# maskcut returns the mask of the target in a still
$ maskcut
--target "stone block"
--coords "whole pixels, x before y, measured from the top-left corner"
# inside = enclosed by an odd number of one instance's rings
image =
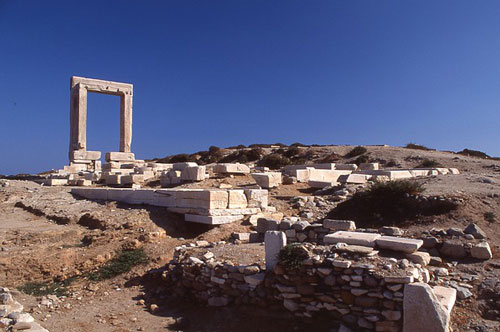
[[[309,180],[308,183],[309,186],[313,188],[322,188],[334,186],[338,185],[338,182],[332,181],[317,181]]]
[[[379,163],[360,163],[359,168],[361,170],[378,170],[379,168]]]
[[[133,174],[129,175],[123,175],[121,178],[121,184],[134,184],[143,183],[145,179],[143,174]]]
[[[186,181],[201,181],[205,180],[206,174],[206,167],[204,166],[189,166],[184,168],[181,172],[181,180]]]
[[[176,185],[181,183],[181,171],[176,170],[178,171],[172,169],[172,170],[162,174],[160,177],[160,183],[161,187],[167,187],[172,185]]]
[[[305,168],[307,169],[302,169],[296,170],[295,175],[296,178],[298,182],[305,183],[309,181],[310,177],[310,169],[312,168]]]
[[[422,264],[420,265],[425,266],[429,264],[431,259],[431,257],[429,253],[425,252],[417,252],[419,251],[412,253],[406,255],[407,259],[408,259],[412,262],[418,264]]]
[[[237,174],[248,174],[250,173],[250,169],[247,165],[243,164],[233,163],[226,163],[222,164],[216,164],[214,167],[214,173],[218,173]]]
[[[324,219],[323,223],[323,227],[331,230],[338,231],[353,231],[357,228],[354,221],[346,220],[342,220]]]
[[[448,332],[450,329],[450,314],[447,308],[439,301],[431,287],[424,283],[415,283],[411,284],[405,285],[403,303],[403,317],[404,321],[403,328],[403,332],[425,331],[442,332]]]
[[[279,260],[278,256],[281,249],[286,246],[287,242],[285,233],[280,231],[267,231],[264,237],[265,247],[266,271],[272,271]]]
[[[257,221],[256,231],[259,233],[264,233],[268,231],[277,231],[279,227],[279,221],[274,219],[264,218],[259,218]]]
[[[235,221],[243,219],[244,215],[224,216],[204,216],[189,214],[185,214],[185,221],[205,224],[214,225],[224,224],[231,223]]]
[[[174,190],[170,190],[160,189],[155,191],[155,202],[153,205],[165,207],[176,207],[176,191]]]
[[[176,190],[176,201],[177,207],[199,208],[214,209],[224,209],[228,207],[229,199],[229,195],[227,191],[223,190],[192,189],[182,189],[180,190]]]
[[[51,178],[50,179],[46,179],[44,182],[44,185],[51,186],[61,186],[69,184],[67,179],[63,179]]]
[[[279,221],[283,219],[284,214],[281,212],[262,212],[251,216],[248,221],[252,225],[257,226],[258,222],[258,219],[273,219]]]
[[[248,207],[258,207],[260,208],[269,206],[268,205],[268,191],[264,189],[245,189],[244,192],[246,196],[247,200]]]
[[[340,170],[349,170],[354,171],[358,169],[358,166],[355,164],[335,164],[335,169]]]
[[[412,175],[413,177],[417,177],[428,176],[430,171],[429,170],[419,169],[410,169],[409,171]]]
[[[134,197],[134,189],[122,188],[114,188],[112,189],[108,189],[108,200],[121,202],[129,204],[133,201]]]
[[[352,245],[355,245],[371,247],[373,248],[377,239],[381,237],[380,234],[370,233],[366,233],[343,231],[338,231],[334,233],[326,235],[323,239],[325,244],[344,243]]]
[[[376,244],[379,248],[402,252],[407,253],[412,253],[418,250],[423,244],[423,240],[397,237],[389,236],[381,236],[376,240]]]
[[[122,175],[116,174],[114,175],[110,175],[106,176],[105,181],[107,186],[108,185],[120,185],[121,183],[121,179]]]
[[[456,301],[457,293],[457,291],[453,288],[449,287],[437,286],[433,286],[433,291],[435,295],[440,303],[448,313],[449,314],[451,314],[452,309]]]
[[[90,186],[92,185],[92,181],[91,180],[83,179],[78,179],[76,185],[79,186]]]
[[[101,157],[101,152],[99,151],[93,151],[79,150],[75,150],[70,152],[70,161],[81,160],[91,160],[89,161],[99,160]]]
[[[120,162],[133,161],[135,160],[135,156],[134,153],[126,152],[108,152],[105,154],[105,158],[107,162],[116,161]]]
[[[366,183],[371,179],[372,175],[362,174],[349,174],[347,175],[341,175],[338,180],[341,183],[362,184]]]
[[[95,200],[108,200],[108,189],[106,188],[72,188],[71,190],[71,194],[88,199]]]
[[[309,182],[313,181],[324,182],[338,182],[339,177],[343,175],[348,175],[352,173],[351,171],[347,170],[338,170],[316,169],[310,169],[310,171]]]
[[[181,163],[176,163],[172,164],[172,168],[173,170],[177,170],[181,171],[185,169],[187,167],[194,167],[199,165],[195,162],[183,162]]]
[[[244,190],[229,190],[229,199],[228,208],[231,209],[239,209],[246,208],[247,206],[247,199]]]
[[[475,244],[472,246],[471,251],[471,256],[474,258],[483,260],[487,260],[493,258],[492,253],[489,245],[488,242],[480,242],[482,243]]]
[[[448,240],[443,243],[441,249],[439,250],[440,254],[453,258],[462,258],[466,257],[466,252],[464,247],[463,244],[459,241],[452,240]]]
[[[268,189],[269,188],[273,188],[278,187],[282,182],[281,172],[268,172],[266,173],[255,173],[251,174],[253,178],[260,187]]]

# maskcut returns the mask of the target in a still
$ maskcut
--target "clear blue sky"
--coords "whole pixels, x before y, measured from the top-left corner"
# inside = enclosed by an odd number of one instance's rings
[[[356,0],[295,1],[291,0],[165,1],[28,1],[0,0],[0,173],[37,172],[66,165],[69,140],[69,80],[72,75],[134,83],[133,150],[140,159],[208,149],[210,145],[225,146],[256,143],[379,144],[402,145],[413,142],[440,149],[457,150],[469,147],[500,157],[500,1],[410,1]],[[117,151],[119,143],[119,97],[89,94],[87,135],[89,150]]]

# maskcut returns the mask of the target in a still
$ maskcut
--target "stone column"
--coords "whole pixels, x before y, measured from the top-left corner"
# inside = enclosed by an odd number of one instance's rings
[[[120,115],[120,152],[131,152],[132,130],[132,94],[128,91],[121,96]]]
[[[278,255],[281,249],[286,246],[287,240],[284,232],[278,231],[267,231],[265,234],[265,240],[264,238],[265,246],[265,262],[267,271],[273,271],[274,267],[279,261]]]
[[[78,84],[71,89],[70,95],[70,152],[76,150],[86,150],[86,130],[87,108],[87,89]]]

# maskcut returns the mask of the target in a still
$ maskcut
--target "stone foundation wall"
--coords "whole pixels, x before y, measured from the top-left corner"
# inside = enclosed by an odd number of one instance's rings
[[[183,247],[177,248],[173,259],[163,274],[164,278],[176,294],[185,296],[186,292],[198,300],[211,306],[223,306],[231,304],[253,304],[263,306],[269,306],[276,304],[299,317],[312,317],[319,312],[324,312],[341,321],[355,330],[400,331],[402,327],[404,288],[405,284],[421,281],[429,282],[429,274],[425,268],[411,264],[402,268],[394,260],[380,257],[364,257],[357,253],[337,252],[336,246],[314,246],[310,244],[300,244],[297,250],[302,250],[305,258],[296,267],[288,266],[282,262],[278,263],[272,271],[266,271],[264,266],[258,264],[246,265],[235,265],[227,261],[219,261],[208,248],[201,252],[195,248]]]

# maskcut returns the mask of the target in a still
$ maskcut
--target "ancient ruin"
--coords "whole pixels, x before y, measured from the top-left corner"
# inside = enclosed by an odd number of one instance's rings
[[[23,181],[2,184],[8,201],[26,213],[43,216],[62,225],[77,225],[88,230],[81,241],[87,247],[115,241],[124,253],[148,246],[155,249],[168,244],[167,254],[170,258],[144,273],[145,278],[156,285],[153,294],[190,301],[193,306],[225,307],[232,311],[248,305],[252,308],[272,308],[286,322],[305,322],[311,326],[328,316],[328,326],[340,331],[451,331],[454,306],[473,299],[473,277],[466,275],[459,277],[453,271],[457,265],[473,263],[479,266],[494,259],[495,248],[486,241],[488,235],[474,222],[454,216],[453,226],[446,229],[432,226],[429,218],[450,216],[470,198],[457,190],[442,195],[443,183],[452,184],[456,181],[473,181],[462,170],[474,164],[447,153],[439,162],[425,159],[406,148],[375,146],[365,148],[345,146],[287,147],[271,145],[263,147],[212,148],[183,161],[173,158],[140,161],[131,151],[133,85],[129,84],[77,77],[71,77],[69,166],[41,175],[25,190]],[[91,92],[121,96],[119,151],[105,152],[105,164],[100,163],[101,151],[87,151],[86,136],[87,95]],[[8,327],[31,326],[27,331],[46,331],[12,299],[8,289],[0,288],[4,313],[0,323]],[[84,260],[74,270],[58,266],[59,279],[93,281],[94,265],[104,267],[117,256],[98,254],[94,261]],[[138,303],[153,313],[161,309],[144,295]],[[283,164],[263,163],[269,155],[280,161],[286,154],[292,159]],[[487,196],[495,200],[495,188],[488,177],[473,182],[493,185]],[[61,299],[41,299],[50,309]],[[384,160],[386,154],[400,156],[400,162]],[[496,311],[483,309],[486,317],[497,317]],[[423,219],[424,229],[410,224]],[[257,156],[255,160],[245,161],[252,153]],[[79,251],[81,244],[68,246]],[[424,192],[423,185],[431,187],[430,192]],[[66,250],[65,244],[57,247],[59,251]],[[486,201],[482,195],[475,204]],[[91,284],[85,289],[97,289]],[[426,152],[432,158],[434,151]]]

